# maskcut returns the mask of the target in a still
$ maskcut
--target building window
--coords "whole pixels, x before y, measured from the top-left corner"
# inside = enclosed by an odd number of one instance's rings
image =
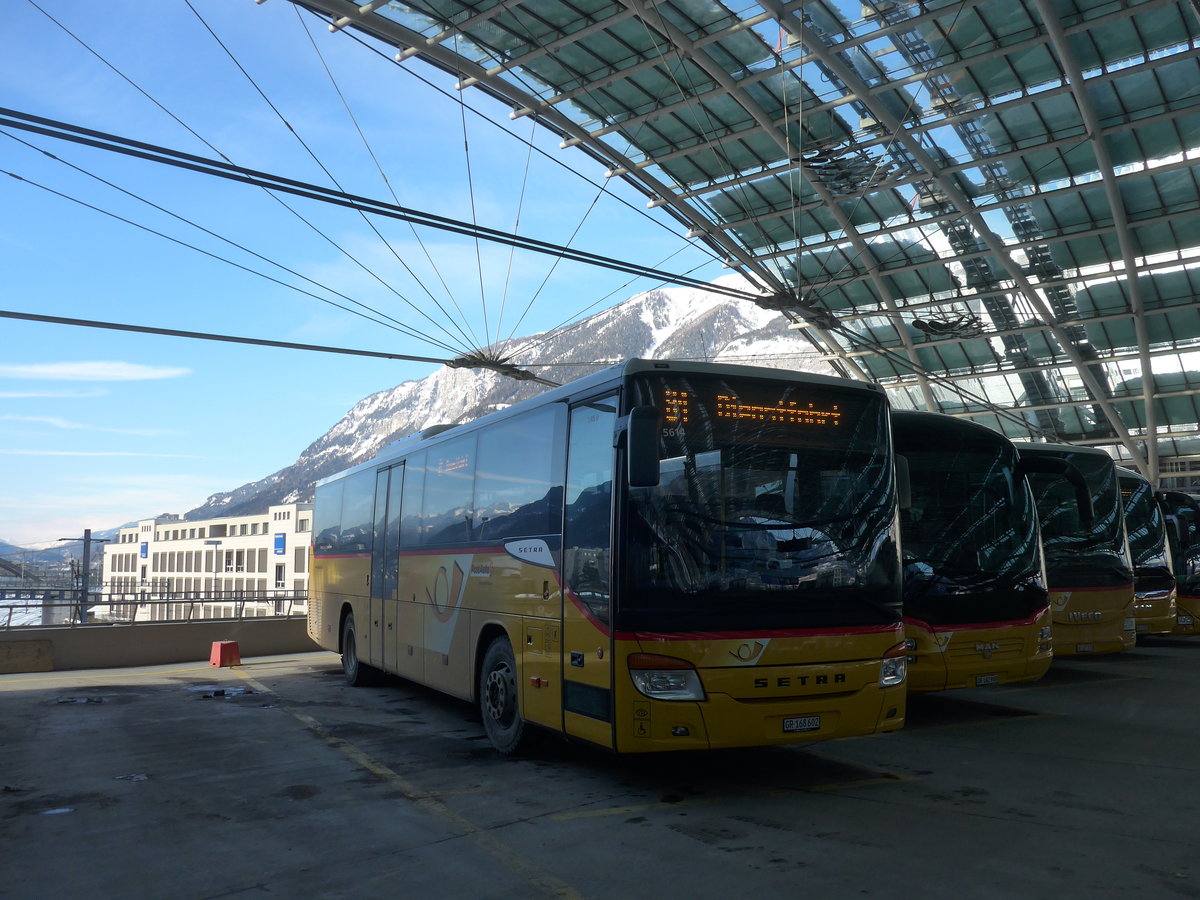
[[[310,529],[310,520],[307,518],[299,518],[297,524],[297,532],[308,532]]]

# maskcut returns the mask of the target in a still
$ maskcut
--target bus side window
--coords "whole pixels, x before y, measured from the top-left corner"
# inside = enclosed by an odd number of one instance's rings
[[[565,408],[558,403],[501,423],[480,433],[474,503],[479,539],[490,541],[513,537],[539,535],[557,532],[562,514],[563,433],[565,429]]]
[[[341,512],[344,480],[339,480],[316,488],[314,506],[313,544],[315,553],[321,555],[334,553],[340,538]]]
[[[424,489],[426,454],[422,452],[408,457],[405,462],[404,479],[400,525],[400,533],[399,546],[407,548],[417,547],[421,541],[422,512]]]
[[[599,621],[608,624],[611,618],[611,524],[613,461],[612,437],[615,424],[615,404],[610,400],[604,406],[589,405],[572,409],[569,441],[564,538],[564,578],[567,587]]]
[[[344,489],[341,507],[341,533],[336,545],[335,553],[356,553],[369,552],[372,546],[375,475],[373,470],[367,470],[343,479]]]
[[[477,436],[473,433],[449,440],[429,450],[423,506],[423,544],[461,543],[471,541],[475,536],[475,513],[473,502]]]

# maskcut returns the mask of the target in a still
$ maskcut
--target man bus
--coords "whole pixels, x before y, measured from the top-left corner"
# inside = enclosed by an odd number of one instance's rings
[[[1000,433],[968,421],[937,413],[893,410],[892,419],[896,452],[906,460],[911,484],[911,505],[901,511],[906,639],[909,649],[908,691],[933,691],[1036,680],[1044,675],[1053,661],[1051,615],[1035,505],[1024,471],[1034,463],[1022,463],[1012,442]],[[1070,476],[1066,467],[1052,463],[1046,475]]]
[[[1094,514],[1091,524],[1082,521],[1072,490],[1062,479],[1048,473],[1030,473],[1042,534],[1053,619],[1054,655],[1088,655],[1118,652],[1130,649],[1136,644],[1133,569],[1126,538],[1122,506],[1115,464],[1110,456],[1100,449],[1058,444],[1017,443],[1022,461],[1053,460],[1068,462],[1080,472],[1088,485]]]
[[[317,484],[308,632],[319,645],[341,653],[347,680],[356,685],[380,669],[478,703],[488,738],[505,755],[526,748],[534,726],[621,752],[756,746],[808,741],[898,729],[904,724],[906,656],[903,641],[896,485],[886,398],[878,386],[824,376],[712,364],[632,360],[475,421],[387,447],[376,458]]]
[[[1135,621],[1137,635],[1169,634],[1175,629],[1177,614],[1177,589],[1164,515],[1149,481],[1136,471],[1118,467],[1117,472],[1123,504],[1126,530],[1135,579]]]

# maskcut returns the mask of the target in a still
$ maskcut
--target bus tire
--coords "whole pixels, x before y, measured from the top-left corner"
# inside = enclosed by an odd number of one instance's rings
[[[342,651],[341,656],[344,675],[348,684],[356,687],[368,685],[374,683],[375,670],[361,661],[357,652],[356,632],[354,616],[351,611],[345,618],[342,628]]]
[[[479,704],[485,732],[489,740],[499,753],[506,756],[514,755],[528,749],[530,741],[529,729],[521,716],[515,659],[509,639],[503,635],[494,639],[486,650],[480,672],[479,691]]]

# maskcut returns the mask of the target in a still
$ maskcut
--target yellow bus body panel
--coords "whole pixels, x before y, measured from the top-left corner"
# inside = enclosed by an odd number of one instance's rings
[[[1134,623],[1134,595],[1133,584],[1111,588],[1051,589],[1049,595],[1053,616],[1054,651],[1056,656],[1090,655],[1119,652],[1132,649],[1136,642],[1136,627]]]
[[[1169,592],[1160,596],[1146,597],[1135,597],[1135,607],[1136,633],[1140,635],[1170,634],[1175,626],[1178,612],[1176,588],[1172,588]]]
[[[887,628],[868,633],[827,634],[800,636],[746,636],[698,639],[618,639],[616,647],[616,749],[624,753],[762,746],[810,742],[896,730],[904,725],[906,695],[903,683],[889,688],[880,686],[880,659],[903,638],[901,628]],[[686,660],[695,665],[706,695],[702,702],[649,699],[635,688],[627,662],[632,653],[648,653]],[[812,730],[785,732],[784,720],[812,721]],[[840,657],[843,662],[811,661],[818,655]]]
[[[1051,613],[1048,607],[1031,619],[1006,623],[934,626],[912,618],[905,618],[905,635],[917,646],[909,655],[908,688],[909,692],[926,692],[1024,682],[1040,679],[1049,670],[1053,657],[1052,644],[1038,640],[1041,629],[1051,624]]]
[[[1181,594],[1177,596],[1177,618],[1171,633],[1179,635],[1191,635],[1200,634],[1200,596]]]
[[[360,657],[367,663],[366,648],[380,645],[382,657],[371,665],[471,701],[477,694],[476,671],[492,635],[504,633],[512,643],[525,720],[622,753],[746,747],[809,742],[897,730],[905,723],[905,685],[880,686],[880,658],[904,639],[900,625],[832,632],[749,633],[735,636],[613,635],[570,602],[565,610],[556,572],[490,549],[474,553],[408,553],[399,569],[395,600],[369,597],[370,557],[316,557],[313,562],[308,634],[323,648],[339,652],[343,610],[353,609]],[[659,701],[642,695],[634,686],[626,661],[632,653],[651,653],[683,659],[695,665],[707,695],[702,702]],[[606,709],[591,716],[563,709],[567,680],[607,695]],[[809,730],[784,731],[785,719],[815,723]]]

